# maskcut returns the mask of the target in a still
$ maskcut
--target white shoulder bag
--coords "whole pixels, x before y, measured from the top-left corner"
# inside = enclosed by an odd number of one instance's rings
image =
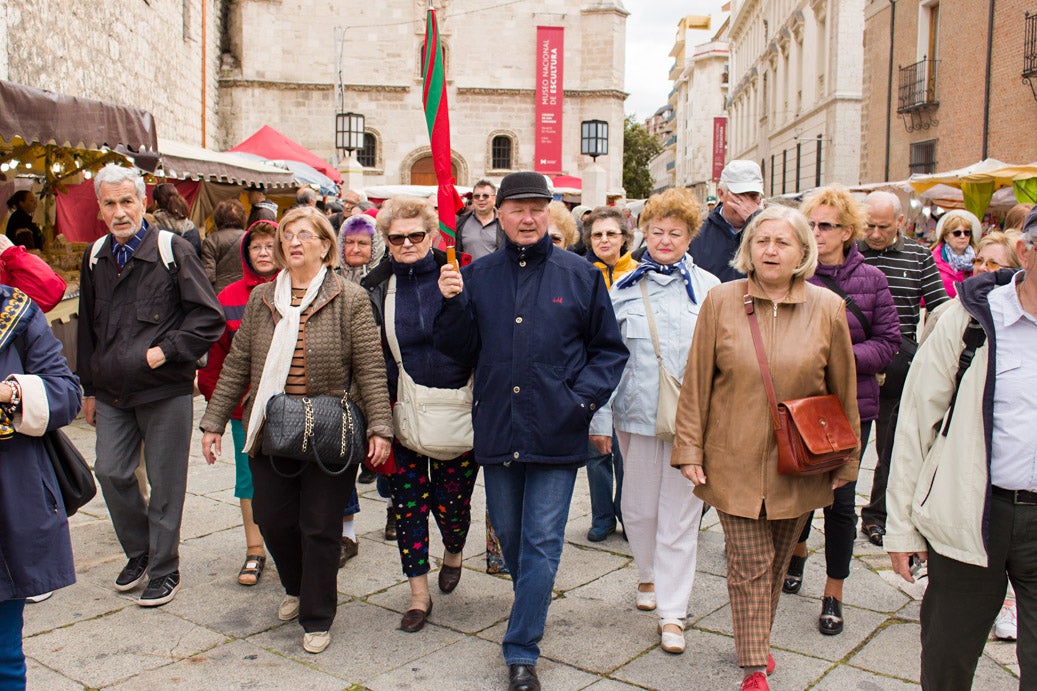
[[[682,382],[670,373],[666,368],[662,358],[660,344],[653,312],[648,295],[646,279],[642,279],[641,284],[642,296],[646,310],[646,315],[658,364],[658,399],[656,423],[656,437],[667,442],[673,442],[675,435],[675,427],[677,407]]]
[[[403,367],[401,352],[395,331],[395,310],[396,276],[392,275],[389,280],[384,306],[384,322],[387,341],[398,369],[397,400],[393,410],[394,433],[398,441],[408,449],[437,460],[451,460],[473,448],[472,406],[473,402],[472,378],[460,389],[426,387],[416,383]]]

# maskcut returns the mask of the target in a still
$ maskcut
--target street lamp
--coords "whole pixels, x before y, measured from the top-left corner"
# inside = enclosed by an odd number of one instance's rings
[[[608,122],[601,120],[586,120],[581,122],[581,154],[591,156],[596,163],[596,157],[608,154]]]
[[[340,153],[347,152],[351,156],[353,151],[363,148],[365,128],[365,116],[358,113],[349,112],[347,113],[337,113],[336,118],[336,148]]]

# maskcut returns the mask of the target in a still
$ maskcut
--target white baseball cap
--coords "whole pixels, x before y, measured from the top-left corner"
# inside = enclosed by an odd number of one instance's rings
[[[753,192],[763,195],[763,178],[761,170],[758,164],[749,160],[735,160],[729,162],[722,171],[719,183],[725,186],[728,191],[737,194]]]

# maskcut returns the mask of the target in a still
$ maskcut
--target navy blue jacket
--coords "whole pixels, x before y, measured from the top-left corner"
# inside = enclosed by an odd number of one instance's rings
[[[513,462],[549,464],[577,464],[586,461],[589,421],[598,407],[606,404],[617,385],[628,357],[600,271],[580,256],[555,248],[546,234],[536,244],[523,248],[507,240],[503,248],[462,269],[464,288],[461,294],[445,301],[436,321],[433,337],[436,348],[475,366],[473,421],[475,458],[481,464]]]
[[[690,244],[689,251],[696,265],[715,275],[723,282],[727,282],[745,278],[745,275],[730,266],[742,239],[742,232],[733,233],[730,225],[721,215],[722,204],[718,204],[704,221],[697,235]]]
[[[383,354],[385,358],[390,398],[394,402],[397,397],[398,369],[385,337],[384,320],[384,307],[389,277],[396,274],[395,330],[405,370],[417,384],[428,387],[457,389],[466,386],[472,368],[435,349],[432,339],[433,325],[443,301],[438,285],[439,268],[446,262],[445,252],[433,248],[426,257],[413,264],[398,263],[388,257],[361,280],[361,286],[367,289],[372,300],[376,322],[381,327]]]
[[[16,432],[13,437],[0,441],[0,585],[0,601],[41,594],[75,583],[75,574],[68,521],[53,469],[40,437]],[[68,424],[79,412],[81,400],[79,382],[69,369],[60,343],[54,336],[42,311],[33,304],[26,315],[18,321],[15,331],[24,347],[25,359],[24,364],[13,339],[0,349],[0,380],[11,374],[26,374],[39,376],[46,394],[47,430],[58,429]],[[14,292],[8,286],[0,286],[0,309]]]

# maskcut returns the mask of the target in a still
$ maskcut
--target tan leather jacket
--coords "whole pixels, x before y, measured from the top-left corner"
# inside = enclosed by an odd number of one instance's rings
[[[378,328],[375,324],[368,296],[362,288],[329,271],[310,308],[310,315],[306,322],[306,371],[308,394],[313,395],[329,394],[340,395],[351,377],[351,397],[365,415],[368,436],[375,435],[391,438],[393,433],[385,367]],[[255,287],[250,296],[239,330],[235,335],[214,392],[200,424],[201,429],[222,434],[228,419],[247,389],[260,380],[276,323],[281,317],[272,303],[276,281]],[[247,427],[253,400],[253,385],[245,402],[242,418]]]
[[[789,295],[780,303],[772,303],[753,279],[727,282],[710,290],[701,308],[689,356],[677,412],[676,434],[671,461],[672,465],[702,464],[707,482],[695,488],[696,495],[722,512],[753,519],[759,518],[765,505],[767,519],[791,519],[832,502],[832,473],[813,476],[789,476],[777,474],[777,454],[769,404],[742,299],[747,290],[752,297],[778,401],[828,393],[839,395],[853,428],[859,437],[855,363],[843,301],[832,292],[795,278]],[[835,473],[838,478],[855,481],[859,464],[850,463]]]

